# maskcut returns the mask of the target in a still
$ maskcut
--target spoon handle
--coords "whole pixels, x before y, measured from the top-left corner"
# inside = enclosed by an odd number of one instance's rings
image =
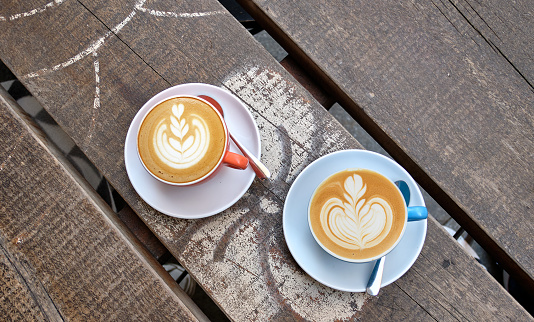
[[[385,260],[385,256],[381,257],[377,261],[369,279],[366,291],[370,295],[374,296],[378,295],[381,286],[384,264]]]
[[[247,159],[249,159],[252,168],[256,174],[256,176],[260,179],[270,178],[270,172],[265,165],[264,166],[258,158],[257,158],[247,149],[230,133],[231,138],[239,149]]]
[[[260,179],[270,178],[270,172],[265,165],[249,151],[229,132],[228,133],[231,138],[243,154],[249,161],[249,163],[254,171],[257,177]],[[221,105],[213,98],[211,96],[203,95],[196,95],[200,98],[205,100],[211,104],[218,110],[220,114],[224,117],[224,112]]]

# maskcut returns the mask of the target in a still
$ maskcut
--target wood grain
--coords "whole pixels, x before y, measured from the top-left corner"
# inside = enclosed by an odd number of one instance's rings
[[[66,162],[60,155],[20,113],[21,109],[8,96],[7,92],[0,89],[0,137],[3,143],[0,152],[0,180],[2,184],[0,198],[0,299],[0,315],[6,320],[106,320],[159,319],[187,321],[206,320],[204,316],[172,279],[126,230],[119,225],[119,220],[90,187]]]
[[[462,315],[475,319],[512,317],[520,320],[529,318],[526,312],[472,259],[467,256],[433,221],[429,221],[430,233],[423,254],[430,264],[417,266],[420,273],[407,276],[385,289],[379,298],[372,299],[363,294],[335,291],[314,281],[295,263],[285,244],[282,227],[282,210],[287,191],[298,174],[315,159],[332,151],[361,147],[224,9],[217,1],[178,2],[169,0],[149,1],[125,1],[64,2],[56,8],[39,14],[38,18],[18,24],[16,20],[0,24],[0,57],[23,82],[74,140],[148,226],[230,318],[236,320],[344,320],[377,315],[393,317],[401,310],[406,317],[416,319],[433,319],[432,313],[453,320]],[[238,96],[250,110],[261,132],[262,159],[274,175],[271,181],[255,181],[241,200],[221,214],[201,220],[182,220],[162,215],[147,205],[133,190],[125,170],[123,157],[124,141],[130,122],[143,103],[158,92],[172,85],[187,82],[204,82],[224,87]],[[441,269],[443,261],[455,257],[465,274],[461,283]],[[457,294],[473,288],[478,289],[465,305],[455,298],[448,300],[446,294]],[[46,39],[38,53],[27,49],[42,38]],[[15,45],[15,39],[22,34],[28,46]],[[431,296],[428,301],[418,297],[419,293]],[[447,258],[432,256],[447,253]],[[445,310],[441,303],[449,303]]]
[[[534,289],[534,241],[531,232],[534,228],[534,140],[534,89],[532,81],[532,37],[534,8],[531,1],[519,1],[512,3],[505,1],[414,1],[401,3],[394,1],[335,1],[326,6],[320,1],[290,2],[274,2],[259,0],[242,0],[241,4],[251,12],[318,79],[383,147],[414,176],[427,192],[517,279]]]
[[[490,47],[496,55],[502,57],[534,90],[534,68],[532,51],[534,40],[534,35],[531,31],[534,27],[534,9],[531,1],[516,1],[512,3],[507,1],[495,0],[481,2],[461,0],[463,1],[436,1],[432,3],[455,29],[462,38],[469,38],[480,46],[485,48]]]

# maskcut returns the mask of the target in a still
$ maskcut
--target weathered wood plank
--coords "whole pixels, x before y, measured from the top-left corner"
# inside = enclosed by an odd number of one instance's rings
[[[9,318],[14,321],[33,321],[37,320],[41,321],[45,320],[58,321],[62,320],[61,316],[46,292],[32,274],[28,274],[23,263],[19,263],[3,246],[7,243],[3,240],[0,241],[0,291],[2,302],[0,306],[0,315],[5,319]]]
[[[2,277],[0,284],[0,315],[6,320],[68,320],[72,319],[119,320],[146,319],[189,320],[206,319],[202,313],[164,270],[120,224],[119,220],[83,179],[62,159],[60,155],[24,117],[5,91],[0,88],[0,137],[3,145],[0,151],[0,183],[0,273]]]
[[[39,19],[21,24],[0,25],[0,57],[23,81],[173,254],[231,318],[237,320],[276,320],[289,319],[328,320],[356,318],[381,313],[383,302],[394,310],[407,307],[407,316],[416,319],[432,319],[428,312],[435,311],[449,320],[458,315],[441,308],[439,302],[449,303],[464,315],[466,308],[454,301],[448,302],[446,295],[452,287],[454,294],[475,286],[470,280],[482,281],[481,292],[474,295],[469,308],[475,319],[487,318],[490,312],[528,320],[526,313],[477,265],[466,271],[466,284],[457,284],[449,274],[433,281],[443,260],[427,253],[444,253],[441,248],[446,248],[465,265],[475,263],[430,220],[433,233],[442,235],[424,251],[433,265],[422,265],[421,272],[406,282],[421,287],[434,300],[418,303],[414,288],[400,286],[400,281],[385,289],[379,299],[371,299],[364,294],[339,292],[323,286],[313,280],[297,266],[286,247],[281,225],[283,203],[290,185],[302,169],[318,157],[334,150],[362,147],[242,28],[215,0],[190,2],[161,1],[128,1],[67,3],[39,15]],[[242,99],[255,117],[262,137],[262,158],[273,173],[273,181],[256,182],[237,204],[221,214],[202,220],[180,220],[160,214],[143,202],[131,187],[123,165],[123,144],[129,124],[135,113],[148,98],[170,85],[186,82],[205,82],[225,87]],[[47,45],[40,50],[43,56],[58,55],[52,61],[42,62],[37,55],[15,46],[11,40],[22,34],[28,43],[34,38],[47,38]],[[88,54],[66,67],[63,63],[83,51],[89,48]],[[71,16],[83,20],[83,24],[71,23]],[[102,37],[104,42],[95,47],[91,45]],[[104,37],[110,29],[117,34]],[[97,92],[99,105],[94,105]]]
[[[242,0],[242,4],[284,44],[287,50],[307,66],[312,74],[339,99],[341,103],[418,181],[456,220],[516,278],[534,290],[534,240],[531,233],[534,228],[534,121],[534,93],[532,85],[532,32],[534,25],[531,14],[534,10],[531,1],[506,2],[497,0],[483,3],[472,3],[464,1],[417,1],[407,2],[385,1],[333,2],[326,6],[320,1],[292,2],[274,2],[259,0]]]
[[[477,1],[458,0],[456,1],[434,1],[433,4],[455,28],[462,38],[469,38],[482,47],[490,46],[498,56],[502,56],[521,77],[534,89],[534,58],[532,54],[534,39],[534,9],[531,1],[523,0],[511,2],[499,0]]]

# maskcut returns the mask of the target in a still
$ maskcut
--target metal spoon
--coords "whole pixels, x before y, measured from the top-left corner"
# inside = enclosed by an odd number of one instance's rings
[[[376,263],[369,279],[366,291],[369,295],[375,296],[378,295],[381,285],[383,273],[384,264],[386,256],[382,256],[384,257],[379,258]]]
[[[257,177],[261,179],[270,178],[270,172],[265,165],[249,151],[229,132],[231,138],[239,149],[248,160]],[[205,95],[199,95],[197,96],[207,101],[213,105],[221,114],[224,118],[224,113],[222,108],[220,104],[216,100],[209,96]]]

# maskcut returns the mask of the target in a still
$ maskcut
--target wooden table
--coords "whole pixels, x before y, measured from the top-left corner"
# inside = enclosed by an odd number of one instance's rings
[[[317,283],[296,264],[286,245],[282,228],[282,210],[290,185],[306,166],[321,156],[338,150],[363,148],[330,115],[307,90],[264,50],[217,1],[176,2],[168,0],[60,1],[5,1],[0,10],[0,57],[111,183],[135,212],[232,320],[344,320],[348,319],[471,320],[530,320],[530,316],[498,283],[446,233],[434,219],[429,217],[426,241],[418,260],[403,277],[383,289],[378,297],[338,291]],[[532,5],[526,1],[511,7],[496,0],[491,4],[398,2],[345,3],[242,1],[242,5],[264,24],[339,103],[352,113],[454,218],[485,246],[513,276],[531,288],[534,274],[533,207],[534,193],[533,146]],[[121,319],[123,313],[142,318],[206,319],[194,304],[178,290],[112,213],[42,140],[15,111],[17,106],[5,98],[2,107],[0,165],[0,240],[4,276],[14,276],[2,285],[3,311],[12,316],[51,316],[63,318]],[[203,82],[229,89],[247,105],[261,133],[262,159],[274,174],[270,181],[255,180],[243,198],[222,213],[200,220],[181,220],[157,212],[136,195],[124,166],[124,139],[134,115],[149,98],[167,87],[188,82]],[[6,299],[20,304],[30,297],[36,304],[12,307]],[[84,271],[76,268],[91,263]]]

